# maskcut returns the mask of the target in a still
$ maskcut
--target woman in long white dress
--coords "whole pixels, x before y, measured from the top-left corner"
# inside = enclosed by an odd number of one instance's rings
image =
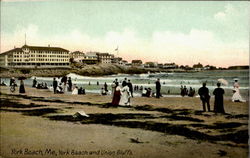
[[[245,102],[245,100],[243,100],[240,94],[239,85],[238,80],[235,80],[235,82],[233,86],[234,86],[233,93],[234,93],[232,97],[232,101],[235,102]]]
[[[128,106],[132,103],[130,103],[131,94],[129,90],[129,88],[126,84],[121,90],[120,93],[121,91],[121,98],[119,104],[119,105],[124,106]]]
[[[73,95],[77,95],[78,93],[78,88],[75,84],[72,92]]]

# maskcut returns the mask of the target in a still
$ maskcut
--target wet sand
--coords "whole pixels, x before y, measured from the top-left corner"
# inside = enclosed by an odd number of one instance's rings
[[[21,95],[17,92],[11,93],[8,87],[1,87],[1,157],[8,157],[88,157],[102,157],[106,158],[115,157],[139,157],[143,158],[178,157],[207,157],[247,157],[248,153],[248,102],[244,103],[234,103],[227,99],[224,101],[226,114],[224,115],[211,112],[202,112],[199,98],[183,98],[169,97],[157,99],[155,98],[144,98],[140,97],[132,98],[132,107],[110,107],[111,96],[101,96],[97,94],[78,95],[62,94],[54,94],[46,90],[40,90],[32,88],[26,88],[26,93]],[[83,110],[91,117],[72,117],[73,113]],[[213,110],[213,98],[211,101],[211,107]]]

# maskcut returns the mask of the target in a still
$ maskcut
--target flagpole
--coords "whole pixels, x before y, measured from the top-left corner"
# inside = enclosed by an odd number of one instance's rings
[[[119,48],[117,46],[117,57],[119,53]]]
[[[26,32],[25,34],[25,46],[26,44]]]
[[[118,57],[119,51],[119,47],[117,45],[117,48],[115,50],[117,54]]]

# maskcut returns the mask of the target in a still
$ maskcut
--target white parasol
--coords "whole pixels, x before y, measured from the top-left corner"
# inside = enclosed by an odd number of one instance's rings
[[[228,81],[222,78],[217,80],[219,81],[218,82],[226,86],[228,85]]]
[[[232,79],[235,81],[239,81],[239,79],[237,78]]]

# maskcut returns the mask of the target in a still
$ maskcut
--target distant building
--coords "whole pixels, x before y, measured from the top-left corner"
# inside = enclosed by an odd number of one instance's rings
[[[210,70],[212,68],[208,65],[207,65],[203,67],[203,70]]]
[[[51,46],[46,47],[36,46],[31,46],[25,45],[20,48],[15,48],[13,49],[0,54],[0,66],[7,67],[68,67],[70,62],[69,61],[69,51],[65,49],[58,47],[49,47]]]
[[[129,61],[123,60],[119,62],[119,64],[124,66],[128,66],[129,63],[127,62]]]
[[[156,62],[146,62],[144,65],[145,68],[156,68],[158,65],[158,63]]]
[[[75,52],[71,52],[69,55],[69,57],[75,59],[80,58],[84,58],[85,57],[85,53],[78,51],[73,51]]]
[[[80,62],[86,64],[97,64],[98,62],[98,58],[97,53],[99,52],[87,52],[85,56],[81,58],[79,58],[75,61]]]
[[[203,67],[203,70],[216,70],[217,68],[215,66],[209,65],[207,65]]]
[[[81,63],[89,65],[96,64],[98,63],[98,60],[94,58],[90,58],[84,57],[86,58],[77,58],[76,61]]]
[[[179,66],[174,63],[165,63],[163,66],[164,69],[174,69],[178,67]]]
[[[113,63],[114,55],[112,54],[107,53],[93,52],[87,52],[85,58],[86,59],[91,60],[89,59],[96,60],[97,60],[97,63]]]
[[[90,64],[107,63],[114,63],[114,55],[112,54],[107,53],[93,52],[88,52],[85,54],[84,55],[78,52],[77,52],[74,54],[80,58],[76,58],[75,61],[80,62],[86,64]],[[78,56],[81,54],[81,57]],[[117,61],[118,63],[120,62],[118,61]]]
[[[142,66],[142,61],[140,60],[132,60],[131,64],[133,65],[131,66]]]
[[[97,59],[97,53],[99,52],[87,52],[85,56],[87,57],[85,58],[92,59]]]
[[[187,70],[192,70],[193,68],[187,65],[185,65],[184,69]]]
[[[125,66],[130,67],[132,66],[132,63],[125,63]]]
[[[117,64],[119,64],[122,60],[122,58],[120,57],[114,57],[112,61],[112,63]]]
[[[97,54],[97,58],[100,64],[101,63],[112,63],[113,59],[114,59],[114,55],[113,54],[105,53],[97,53],[96,56]]]
[[[163,63],[162,65],[161,63],[156,66],[159,68],[163,68]]]

